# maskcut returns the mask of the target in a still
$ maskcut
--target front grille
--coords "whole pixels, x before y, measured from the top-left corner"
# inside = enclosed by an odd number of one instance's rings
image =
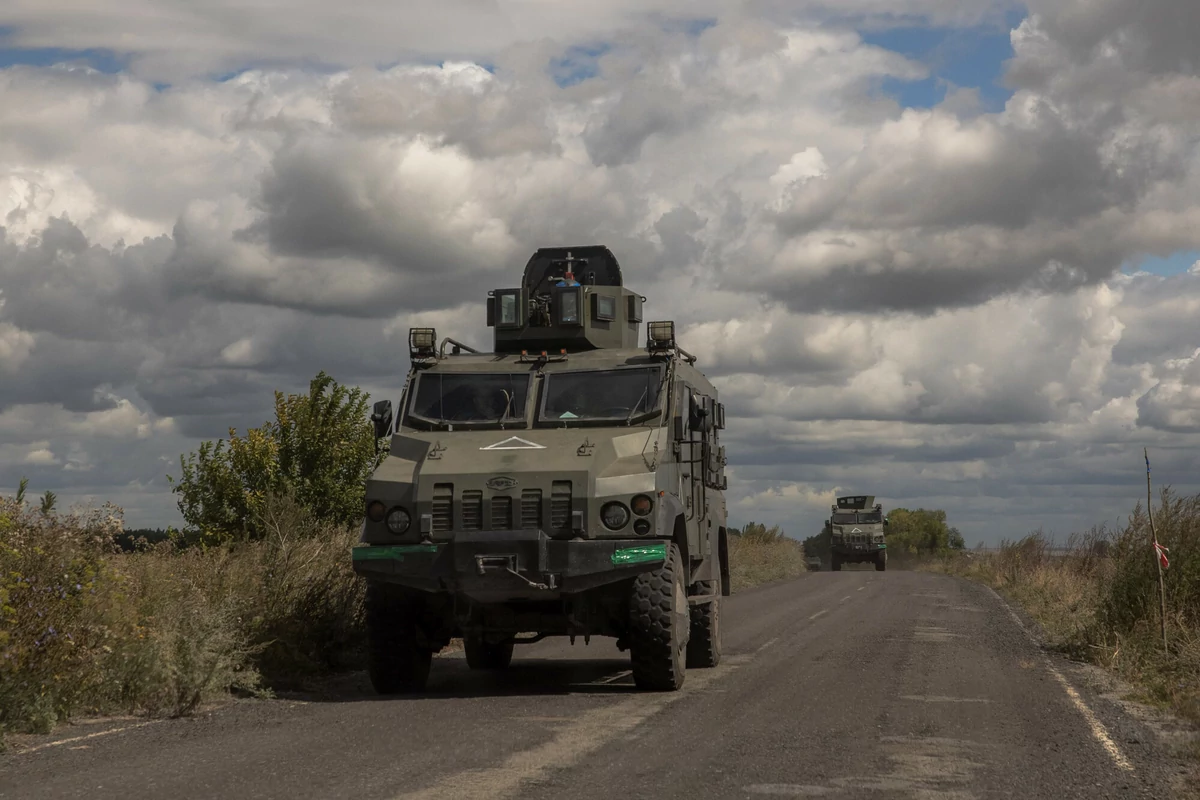
[[[463,490],[456,499],[452,483],[439,483],[434,485],[431,507],[433,531],[444,532],[455,530],[537,530],[544,526],[543,489],[523,489],[519,498],[504,495],[492,496],[485,507],[483,490]],[[572,481],[555,481],[552,486],[550,501],[550,530],[563,530],[570,528],[572,505]],[[456,514],[456,501],[459,509]]]
[[[492,498],[491,503],[491,529],[496,530],[507,530],[512,528],[512,498],[508,496],[497,496]]]
[[[483,519],[482,501],[483,493],[479,490],[465,490],[462,497],[462,526],[464,530],[481,530]]]
[[[537,529],[541,527],[542,509],[542,493],[540,489],[527,489],[522,491],[521,502],[521,513],[520,528],[525,529]]]
[[[554,481],[552,485],[550,516],[550,528],[557,530],[570,528],[572,505],[572,481]]]
[[[431,506],[433,531],[450,531],[453,526],[453,484],[448,483],[434,484],[433,497]]]

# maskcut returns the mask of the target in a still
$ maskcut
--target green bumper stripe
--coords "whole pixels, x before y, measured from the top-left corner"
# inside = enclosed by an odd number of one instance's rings
[[[616,550],[611,557],[612,563],[618,566],[666,560],[666,543],[659,544],[620,549]]]
[[[366,545],[353,547],[353,561],[398,559],[402,561],[405,554],[422,553],[436,553],[438,549],[436,545],[430,544],[419,544],[415,545],[377,546]]]

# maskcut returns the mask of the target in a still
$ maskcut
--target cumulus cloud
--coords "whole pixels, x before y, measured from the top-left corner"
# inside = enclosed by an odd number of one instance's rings
[[[1200,151],[1191,132],[1200,118],[1200,72],[1180,31],[1195,21],[1194,3],[1035,3],[1013,30],[1005,80],[1013,94],[1000,111],[984,112],[970,86],[931,108],[904,108],[879,86],[931,77],[927,65],[863,39],[895,25],[1000,25],[1014,8],[1008,2],[931,0],[576,4],[520,0],[426,4],[363,4],[337,13],[303,3],[282,19],[262,4],[195,4],[142,0],[137,12],[97,2],[65,23],[60,3],[16,1],[0,17],[9,47],[114,48],[122,68],[111,75],[78,66],[0,68],[0,487],[27,475],[70,498],[114,497],[143,525],[174,520],[164,476],[197,441],[268,420],[275,388],[299,392],[320,368],[377,396],[393,396],[404,380],[406,327],[425,323],[476,347],[490,344],[481,306],[485,289],[512,284],[529,253],[545,244],[607,243],[620,257],[628,284],[648,296],[655,318],[672,318],[727,400],[734,517],[784,523],[796,535],[812,533],[837,491],[874,493],[887,504],[946,506],[971,540],[1021,532],[1014,525],[1085,525],[1129,508],[1141,444],[1161,452],[1155,474],[1187,478],[1196,464],[1200,274],[1126,275],[1118,269],[1145,256],[1200,249]]]

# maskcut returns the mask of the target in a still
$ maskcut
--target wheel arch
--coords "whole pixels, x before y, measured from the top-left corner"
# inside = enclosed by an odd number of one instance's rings
[[[728,533],[726,527],[722,526],[719,528],[718,545],[719,567],[721,591],[722,596],[731,596],[731,574],[728,550]]]
[[[688,536],[687,525],[683,515],[680,514],[675,517],[672,536],[672,540],[678,547],[683,565],[684,571],[685,583],[690,585],[692,568],[691,569],[690,552],[688,541]]]

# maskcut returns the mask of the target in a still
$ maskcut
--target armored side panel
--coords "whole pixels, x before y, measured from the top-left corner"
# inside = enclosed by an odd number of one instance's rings
[[[494,329],[494,352],[513,353],[523,351],[557,353],[563,350],[570,352],[607,348],[637,349],[644,298],[623,287],[620,267],[614,255],[604,246],[540,248],[527,263],[522,284],[516,288],[495,290],[489,293],[487,304],[487,324]]]
[[[847,510],[866,510],[874,507],[875,496],[847,496],[847,497],[837,497],[837,508]]]

